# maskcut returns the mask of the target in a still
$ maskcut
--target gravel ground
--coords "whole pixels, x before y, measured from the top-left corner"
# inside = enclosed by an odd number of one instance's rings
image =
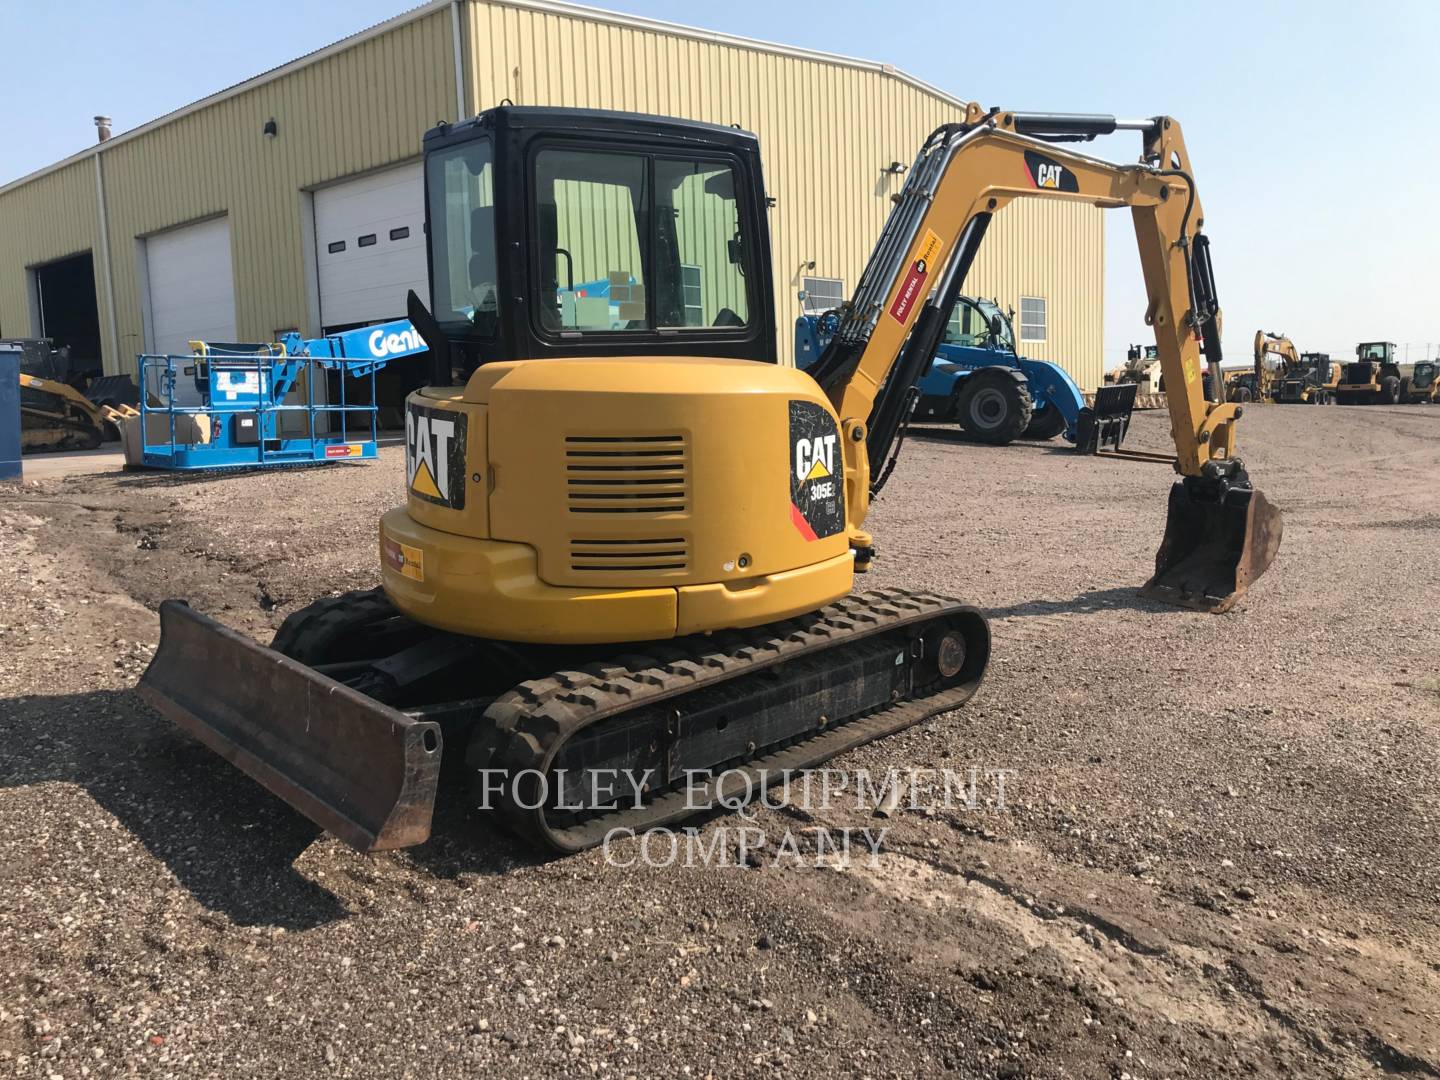
[[[1278,562],[1237,610],[1221,618],[1160,607],[1136,598],[1159,538],[1170,477],[1166,468],[1073,457],[1048,446],[975,447],[938,430],[919,431],[871,520],[882,553],[871,582],[937,589],[981,604],[993,620],[995,660],[971,705],[840,759],[837,768],[1009,769],[1005,807],[982,779],[979,806],[904,810],[884,822],[848,802],[810,813],[789,805],[711,820],[700,837],[746,823],[777,845],[789,829],[888,827],[880,856],[687,868],[607,865],[600,852],[544,862],[449,802],[425,847],[365,857],[328,838],[148,710],[130,690],[157,642],[156,604],[174,595],[264,640],[289,611],[324,593],[375,584],[375,518],[401,496],[400,451],[371,466],[206,479],[129,475],[51,480],[0,498],[0,726],[0,1076],[740,1076],[781,1071],[803,1076],[1157,1077],[1440,1075],[1440,798],[1440,581],[1440,407],[1249,409],[1241,435],[1254,478],[1286,515]],[[1162,448],[1164,417],[1142,414],[1132,441]]]

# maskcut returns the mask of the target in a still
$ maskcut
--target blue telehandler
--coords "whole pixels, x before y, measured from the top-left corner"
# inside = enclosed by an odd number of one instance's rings
[[[960,295],[932,363],[916,385],[918,393],[912,420],[958,424],[974,441],[1004,446],[1019,438],[1045,440],[1060,436],[1089,450],[1095,428],[1093,411],[1087,408],[1081,391],[1070,375],[1056,364],[1017,355],[1012,319],[995,302]],[[796,326],[796,364],[804,370],[819,357],[839,322],[835,313],[799,316]],[[1122,411],[1127,415],[1107,417],[1107,444],[1117,446],[1128,424],[1128,409]]]

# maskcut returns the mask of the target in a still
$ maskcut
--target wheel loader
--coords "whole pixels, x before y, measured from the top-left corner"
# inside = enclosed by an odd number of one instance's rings
[[[916,394],[991,219],[1013,200],[1042,197],[1132,211],[1161,363],[1169,375],[1176,455],[1127,454],[1173,464],[1178,473],[1147,597],[1204,611],[1226,611],[1273,559],[1282,522],[1233,453],[1239,408],[1201,398],[1198,343],[1218,362],[1220,317],[1200,203],[1179,125],[1172,120],[987,111],[973,105],[924,141],[831,343],[809,373],[778,364],[765,187],[756,137],[737,129],[635,114],[506,106],[427,132],[423,143],[431,308],[410,293],[407,313],[431,349],[430,383],[406,401],[406,501],[379,522],[380,589],[323,599],[289,616],[268,649],[174,600],[161,604],[161,643],[139,689],[158,709],[335,835],[363,850],[415,845],[428,838],[442,757],[469,776],[475,799],[526,839],[563,853],[599,844],[610,832],[671,824],[969,700],[985,675],[991,645],[985,616],[973,605],[925,591],[851,591],[878,554],[865,517],[891,471]],[[1140,133],[1144,163],[1116,166],[1063,145],[1122,129]],[[569,285],[605,280],[604,296]]]
[[[1333,391],[1339,404],[1406,404],[1435,401],[1440,391],[1437,387],[1437,364],[1430,361],[1421,361],[1415,364],[1402,364],[1396,359],[1396,345],[1386,341],[1359,344],[1356,349],[1356,361],[1345,365],[1340,381]]]

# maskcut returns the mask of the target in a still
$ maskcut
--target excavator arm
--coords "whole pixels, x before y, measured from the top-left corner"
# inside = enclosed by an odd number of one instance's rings
[[[1167,117],[1127,122],[1110,117],[984,111],[972,103],[963,123],[942,126],[925,141],[852,298],[842,309],[839,331],[812,371],[840,415],[847,457],[849,528],[862,568],[872,547],[863,527],[875,478],[884,478],[892,448],[914,402],[911,388],[927,367],[992,217],[1016,198],[1056,199],[1131,210],[1148,299],[1145,321],[1152,327],[1165,380],[1179,480],[1171,497],[1170,519],[1147,594],[1180,605],[1216,611],[1227,610],[1271,561],[1280,538],[1280,516],[1251,485],[1234,451],[1238,405],[1206,400],[1200,368],[1201,349],[1215,372],[1221,368],[1220,318],[1201,206],[1179,123]],[[1090,139],[1120,130],[1139,131],[1144,145],[1140,165],[1117,165],[1056,144]]]
[[[1254,370],[1257,393],[1262,401],[1271,396],[1269,392],[1272,381],[1265,368],[1265,356],[1272,354],[1279,356],[1282,361],[1282,372],[1298,371],[1302,366],[1301,355],[1288,336],[1257,330],[1254,341]]]

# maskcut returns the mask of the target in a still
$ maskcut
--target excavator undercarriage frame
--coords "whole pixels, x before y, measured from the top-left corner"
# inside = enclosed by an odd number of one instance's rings
[[[465,746],[473,804],[497,812],[523,838],[560,852],[599,844],[612,829],[641,830],[674,822],[774,782],[968,701],[978,687],[989,660],[989,630],[979,610],[935,595],[888,590],[853,595],[810,615],[761,628],[637,645],[629,652],[531,647],[446,634],[407,620],[376,590],[326,599],[290,617],[268,649],[174,600],[161,604],[162,646],[140,684],[141,695],[168,718],[350,845],[365,851],[410,846],[428,839],[446,740]],[[221,704],[212,697],[217,682],[231,689]],[[293,704],[279,719],[272,712],[277,699]]]

